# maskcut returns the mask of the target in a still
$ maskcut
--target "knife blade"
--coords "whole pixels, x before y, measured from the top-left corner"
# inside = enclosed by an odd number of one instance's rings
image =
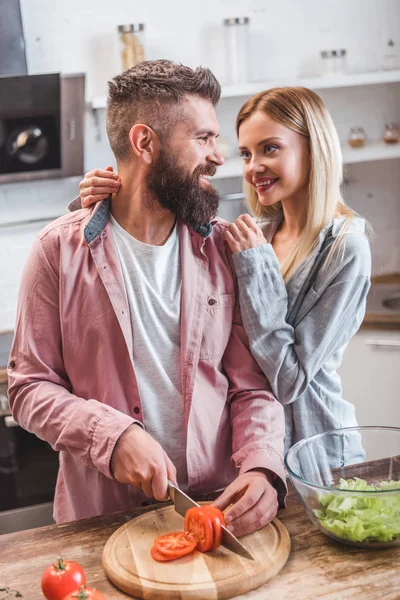
[[[176,510],[181,516],[185,517],[187,509],[194,507],[199,507],[200,505],[190,498],[190,497],[168,480],[168,492]],[[222,526],[222,545],[237,554],[250,560],[255,560],[253,556],[237,538],[224,526]]]

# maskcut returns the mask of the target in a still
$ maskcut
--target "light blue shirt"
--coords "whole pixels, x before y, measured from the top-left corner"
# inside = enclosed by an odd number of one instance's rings
[[[343,218],[334,219],[320,233],[318,244],[285,285],[278,260],[270,243],[233,254],[233,259],[238,279],[242,317],[253,354],[266,376],[277,399],[284,405],[286,420],[286,451],[299,440],[331,429],[357,425],[354,407],[342,397],[342,386],[337,370],[341,363],[344,349],[361,324],[365,313],[366,299],[370,285],[371,263],[370,247],[365,232],[365,220],[355,216],[345,237],[344,251],[335,252],[330,262],[323,265],[343,222]],[[269,243],[283,218],[281,212],[258,223]]]

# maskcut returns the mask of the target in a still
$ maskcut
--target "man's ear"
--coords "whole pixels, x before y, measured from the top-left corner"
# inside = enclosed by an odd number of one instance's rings
[[[159,148],[159,140],[157,134],[148,125],[142,124],[134,124],[129,132],[129,140],[134,154],[142,161],[148,165],[152,164],[158,154]]]

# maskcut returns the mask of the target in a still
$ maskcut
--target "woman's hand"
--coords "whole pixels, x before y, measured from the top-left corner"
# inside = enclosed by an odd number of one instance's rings
[[[251,216],[247,214],[243,214],[238,217],[235,222],[231,224],[225,234],[225,238],[232,253],[238,252],[261,245],[267,244],[267,242],[262,231]]]
[[[109,195],[118,191],[121,184],[118,174],[113,172],[113,167],[109,166],[104,170],[96,169],[85,174],[84,179],[79,184],[82,207],[86,208],[97,202],[106,199]]]

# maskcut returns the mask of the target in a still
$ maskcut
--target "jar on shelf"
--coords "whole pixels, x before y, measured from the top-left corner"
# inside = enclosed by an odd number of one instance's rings
[[[118,26],[118,30],[120,34],[121,46],[121,57],[123,70],[126,70],[145,60],[144,45],[144,23],[138,23],[136,24],[127,24]]]
[[[250,73],[249,50],[249,27],[250,19],[247,17],[237,17],[233,18],[227,18],[223,20],[224,25],[226,72],[226,83],[230,85],[246,83],[251,80]]]
[[[322,61],[322,75],[335,75],[344,74],[346,71],[346,57],[347,53],[346,49],[339,49],[335,50],[325,50],[320,52],[321,57]]]
[[[386,124],[385,127],[382,138],[385,143],[390,144],[398,143],[400,138],[400,134],[398,126],[394,124]]]
[[[351,127],[348,139],[348,143],[351,147],[356,148],[358,148],[364,146],[366,142],[366,136],[363,127]]]
[[[383,62],[382,66],[384,70],[394,70],[399,68],[400,64],[398,50],[394,41],[391,37],[386,42],[385,46],[385,50],[383,56]]]

